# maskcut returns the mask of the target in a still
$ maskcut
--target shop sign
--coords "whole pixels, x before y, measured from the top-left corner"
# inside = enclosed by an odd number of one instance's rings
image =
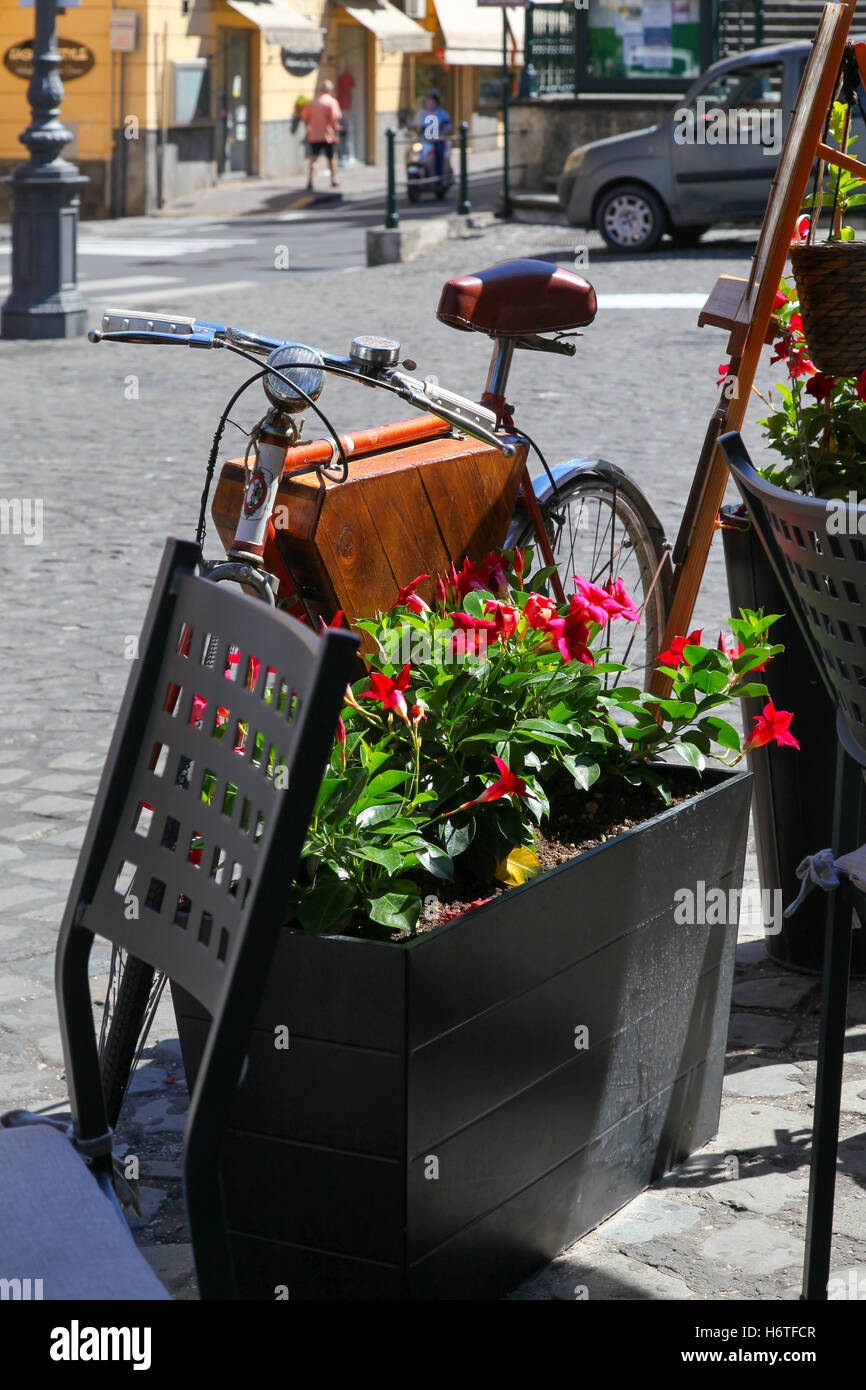
[[[91,50],[85,45],[69,39],[59,38],[56,43],[60,57],[59,74],[62,81],[67,82],[82,77],[94,67],[95,57]],[[15,76],[28,81],[33,75],[33,39],[27,39],[8,48],[3,56],[3,63],[7,70]]]
[[[280,51],[283,66],[290,75],[298,77],[306,76],[315,71],[321,62],[321,53],[308,53],[298,52],[286,46],[282,46]]]

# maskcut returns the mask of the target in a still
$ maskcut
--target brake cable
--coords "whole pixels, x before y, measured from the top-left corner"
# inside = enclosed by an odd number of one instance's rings
[[[277,368],[265,366],[251,376],[234,392],[224,409],[213,437],[207,464],[196,532],[196,543],[202,548],[206,537],[206,523],[207,505],[215,471],[219,448],[230,412],[242,394],[254,383],[269,374],[273,374],[292,388],[308,405],[322,421],[332,438],[340,463],[341,477],[332,479],[340,483],[347,481],[349,470],[349,460],[341,440],[331,423],[312,398],[293,380]],[[226,341],[223,346],[257,364],[260,358]],[[293,471],[292,475],[307,471],[326,472],[333,464],[315,464]]]

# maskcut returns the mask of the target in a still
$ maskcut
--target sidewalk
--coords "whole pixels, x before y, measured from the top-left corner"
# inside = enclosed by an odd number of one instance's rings
[[[384,221],[387,186],[387,170],[385,166],[356,164],[339,167],[337,173],[339,188],[330,188],[327,166],[320,159],[314,172],[314,190],[312,194],[306,190],[304,176],[298,175],[289,181],[260,179],[255,177],[222,181],[214,187],[184,198],[153,214],[155,218],[189,218],[258,217],[315,207],[380,206]],[[502,176],[502,152],[494,150],[475,153],[470,150],[468,156],[468,171],[471,196],[473,182]],[[428,197],[413,207],[401,206],[401,216],[442,215],[442,204]],[[398,145],[396,155],[396,179],[402,205],[405,180],[402,145]],[[455,145],[452,154],[455,182],[459,177],[459,153]]]

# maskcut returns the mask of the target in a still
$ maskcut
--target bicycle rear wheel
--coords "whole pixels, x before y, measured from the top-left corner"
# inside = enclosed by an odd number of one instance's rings
[[[647,686],[659,650],[669,610],[671,575],[670,553],[661,524],[642,491],[618,467],[603,460],[577,460],[554,467],[555,490],[546,477],[535,480],[535,490],[565,592],[572,592],[574,575],[602,585],[610,578],[620,578],[628,595],[641,611],[640,623],[611,622],[603,638],[610,651],[608,659],[627,666],[627,675],[614,677],[614,684],[623,678]],[[507,542],[509,546],[537,544],[534,530],[525,513],[516,513]]]

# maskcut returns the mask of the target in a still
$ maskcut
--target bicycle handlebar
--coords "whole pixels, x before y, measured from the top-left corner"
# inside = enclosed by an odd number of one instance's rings
[[[433,414],[472,437],[501,451],[506,458],[515,457],[516,445],[494,433],[497,421],[495,413],[482,405],[441,387],[430,378],[421,381],[391,367],[364,367],[352,359],[321,353],[324,369],[332,374],[353,379],[391,391],[416,408]],[[161,345],[180,345],[198,349],[237,348],[265,356],[286,345],[286,341],[267,337],[213,322],[200,321],[184,316],[115,310],[104,313],[101,330],[92,330],[87,336],[92,343],[107,341]]]

